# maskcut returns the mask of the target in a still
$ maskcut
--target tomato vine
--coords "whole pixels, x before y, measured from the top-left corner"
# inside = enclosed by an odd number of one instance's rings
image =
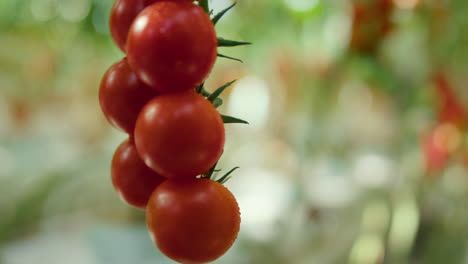
[[[252,43],[227,39],[217,36],[214,26],[236,5],[235,3],[214,15],[207,0],[194,1],[186,0],[116,0],[111,12],[110,20],[111,34],[114,41],[127,56],[112,66],[105,74],[100,85],[99,100],[103,113],[111,124],[127,133],[130,137],[119,146],[113,157],[111,174],[114,187],[128,204],[146,210],[148,229],[158,248],[171,259],[184,263],[202,263],[212,261],[223,255],[235,241],[240,228],[240,211],[235,197],[223,185],[239,167],[235,167],[220,177],[215,177],[217,163],[224,150],[225,133],[224,124],[248,124],[248,122],[236,117],[220,114],[217,109],[223,104],[221,96],[224,91],[234,84],[235,80],[226,83],[210,92],[205,88],[205,81],[212,69],[217,57],[243,62],[239,59],[219,53],[217,48],[244,46]]]

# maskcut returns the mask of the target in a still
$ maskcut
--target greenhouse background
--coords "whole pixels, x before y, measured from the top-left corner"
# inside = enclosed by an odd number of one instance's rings
[[[459,0],[238,0],[236,7],[216,26],[218,36],[254,43],[247,47],[223,48],[223,54],[240,58],[245,63],[219,58],[206,85],[211,90],[231,80],[239,80],[226,93],[222,111],[249,121],[250,125],[226,124],[226,147],[219,166],[224,170],[240,166],[226,186],[237,196],[242,214],[241,232],[232,249],[215,263],[226,264],[344,264],[468,264],[468,1]],[[47,264],[128,264],[171,263],[154,247],[145,228],[144,212],[125,205],[112,188],[109,169],[114,149],[126,136],[112,128],[102,116],[97,97],[100,78],[107,68],[125,55],[112,43],[107,23],[113,0],[0,0],[0,264],[42,263]],[[231,0],[211,0],[211,7],[220,10],[232,4]]]

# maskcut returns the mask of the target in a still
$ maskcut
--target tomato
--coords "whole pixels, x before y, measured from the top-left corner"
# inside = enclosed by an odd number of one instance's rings
[[[132,135],[133,133],[137,117],[139,113],[145,104],[157,95],[157,92],[141,82],[130,68],[125,58],[112,66],[105,74],[100,84],[99,97],[100,106],[107,120],[114,126]]]
[[[455,125],[460,128],[464,126],[468,118],[461,102],[455,91],[455,89],[446,74],[442,72],[439,72],[434,75],[433,80],[435,84],[436,91],[439,103],[438,118],[440,123],[451,123]]]
[[[232,193],[221,184],[208,179],[175,179],[166,181],[157,188],[151,196],[147,206],[146,215],[147,227],[155,243],[162,253],[174,260],[182,263],[190,264],[210,262],[220,257],[230,248],[237,237],[240,225],[240,211],[236,200]]]
[[[192,3],[179,1],[180,2],[158,2],[144,9],[136,18],[129,31],[127,42],[127,53],[129,64],[142,81],[159,91],[179,91],[192,89],[197,85],[203,82],[212,69],[217,56],[217,40],[214,26],[209,17],[202,8]]]
[[[423,137],[422,146],[422,151],[424,156],[426,168],[427,172],[435,173],[439,172],[446,167],[450,157],[450,152],[447,146],[447,139],[445,135],[441,135],[441,132],[437,133],[437,126],[428,133],[428,134]]]
[[[377,1],[363,2],[357,1],[353,2],[352,9],[352,23],[350,44],[350,48],[355,51],[362,52],[374,52],[383,38],[391,32],[393,28],[393,24],[391,20],[391,16],[394,6],[392,0],[379,0]]]
[[[139,157],[133,142],[130,140],[126,140],[118,147],[113,157],[111,170],[112,180],[114,187],[120,194],[123,200],[129,204],[138,208],[144,209],[145,208],[151,194],[166,178],[159,175],[146,166],[143,161]]]
[[[110,31],[113,38],[115,42],[124,53],[126,49],[126,42],[129,29],[132,23],[138,14],[146,7],[152,4],[162,0],[117,0],[114,4],[111,10],[110,19]],[[188,0],[179,0],[181,1],[190,1]],[[172,0],[177,2],[178,0]],[[164,0],[167,1],[171,0]]]
[[[144,107],[137,120],[135,131],[135,141],[138,152],[147,165],[160,174],[168,178],[177,177],[194,177],[209,170],[218,160],[222,153],[225,139],[224,125],[220,115],[211,103],[200,95],[193,91],[188,91],[176,93],[163,94],[154,98]]]

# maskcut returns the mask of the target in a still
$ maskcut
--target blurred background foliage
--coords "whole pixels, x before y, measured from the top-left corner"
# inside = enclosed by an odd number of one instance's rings
[[[238,198],[243,218],[239,239],[231,250],[216,263],[367,264],[451,264],[468,263],[468,137],[466,127],[468,103],[468,1],[458,0],[238,0],[238,6],[217,25],[218,36],[252,42],[252,46],[223,50],[224,54],[244,59],[244,64],[219,58],[206,85],[211,89],[235,78],[239,81],[225,96],[223,111],[249,121],[252,125],[228,125],[225,152],[220,163],[222,168],[241,167],[227,184]],[[145,230],[144,213],[124,205],[113,190],[110,180],[110,160],[115,149],[126,137],[109,126],[100,113],[97,96],[100,78],[109,66],[124,56],[112,42],[108,31],[108,17],[113,0],[0,0],[0,264],[45,263],[49,264],[170,263],[154,247]],[[211,5],[216,11],[231,5],[231,0],[212,0]]]

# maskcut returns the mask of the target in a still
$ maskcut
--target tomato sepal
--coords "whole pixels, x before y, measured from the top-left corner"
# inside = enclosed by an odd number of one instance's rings
[[[208,14],[209,14],[213,11],[210,11],[209,6],[208,0],[201,0],[198,2],[200,7]]]
[[[219,97],[224,90],[230,86],[235,82],[238,80],[233,80],[223,85],[218,88],[212,93],[207,97],[207,101],[208,100],[213,103],[214,103],[215,99],[219,98]]]
[[[231,9],[238,3],[236,2],[235,1],[232,5],[221,11],[215,15],[212,19],[212,22],[215,26],[219,20]]]
[[[241,63],[242,63],[244,62],[240,59],[236,58],[221,54],[218,53],[217,56],[219,57],[228,59],[237,61]]]
[[[218,47],[232,47],[246,45],[250,45],[253,43],[249,42],[244,42],[232,40],[225,39],[221,37],[219,37],[217,38],[218,42]]]
[[[235,167],[228,172],[218,179],[215,181],[221,184],[223,184],[227,182],[227,181],[233,177],[229,176],[236,170],[240,168],[240,167],[237,166]]]
[[[234,117],[226,115],[223,115],[221,114],[222,119],[225,124],[239,123],[242,124],[250,124],[247,121]]]

